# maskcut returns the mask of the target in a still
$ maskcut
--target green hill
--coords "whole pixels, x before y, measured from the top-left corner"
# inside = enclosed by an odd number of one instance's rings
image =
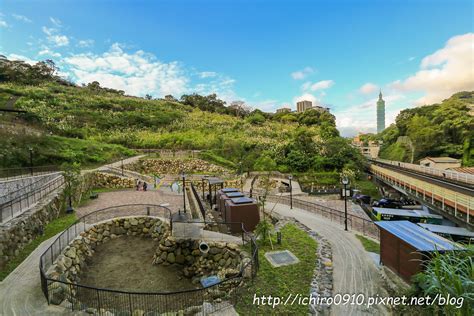
[[[81,87],[57,79],[54,75],[36,80],[31,66],[14,67],[4,61],[0,66],[9,70],[7,77],[0,77],[0,109],[11,97],[17,97],[15,108],[26,110],[26,114],[0,113],[0,123],[10,127],[1,129],[0,142],[0,167],[28,166],[28,147],[34,147],[35,165],[76,161],[85,164],[94,164],[133,154],[132,149],[145,148],[192,149],[203,150],[203,158],[244,170],[253,170],[255,165],[261,170],[263,161],[273,160],[279,170],[304,172],[309,170],[324,171],[340,170],[346,165],[360,164],[362,157],[338,133],[335,127],[335,118],[330,114],[311,110],[301,114],[274,115],[258,111],[238,111],[232,107],[228,107],[215,96],[184,95],[179,101],[169,96],[165,99],[154,100],[124,95],[123,91],[104,88],[97,82]],[[19,125],[28,132],[19,132]],[[24,73],[29,71],[33,73],[25,77]]]
[[[414,161],[427,156],[449,156],[455,158],[462,158],[463,166],[474,166],[474,92],[459,92],[438,104],[428,105],[401,111],[394,123],[374,138],[383,141],[380,157],[386,159],[405,161],[411,161],[412,155]]]

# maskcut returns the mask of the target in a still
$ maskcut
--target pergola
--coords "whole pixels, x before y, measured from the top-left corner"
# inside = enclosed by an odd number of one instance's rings
[[[216,177],[209,177],[207,179],[209,187],[209,203],[212,205],[213,198],[212,193],[213,188],[214,190],[214,199],[217,195],[217,188],[219,185],[220,189],[223,189],[224,184],[224,180],[221,179]]]

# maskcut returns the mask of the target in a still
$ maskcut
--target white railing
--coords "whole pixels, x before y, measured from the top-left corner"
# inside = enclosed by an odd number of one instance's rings
[[[469,174],[455,171],[451,170],[442,170],[434,168],[408,163],[403,162],[386,160],[382,159],[375,158],[370,160],[374,162],[390,165],[406,169],[411,170],[425,174],[456,181],[462,183],[470,184],[474,184],[474,175]]]

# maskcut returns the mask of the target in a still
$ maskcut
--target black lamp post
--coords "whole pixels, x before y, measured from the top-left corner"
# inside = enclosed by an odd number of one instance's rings
[[[289,180],[290,196],[290,209],[293,209],[292,194],[292,181],[293,177],[291,174],[288,178]]]
[[[345,175],[342,179],[342,183],[344,187],[343,189],[344,205],[345,213],[344,211],[345,217],[344,223],[345,225],[345,231],[347,231],[348,230],[347,225],[347,185],[349,184],[349,180]]]
[[[202,177],[202,199],[205,200],[205,181],[209,176],[206,175]]]
[[[121,159],[121,174],[123,178],[124,175],[124,170],[123,157]]]
[[[186,182],[186,177],[184,171],[181,176],[182,176],[182,178],[183,184],[182,182],[183,188],[183,207],[185,215],[186,213],[186,184],[185,180]]]
[[[33,148],[29,147],[29,157],[30,173],[32,177],[33,175]]]

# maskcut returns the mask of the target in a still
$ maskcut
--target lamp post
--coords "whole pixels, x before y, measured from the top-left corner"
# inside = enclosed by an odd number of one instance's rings
[[[29,157],[30,173],[32,177],[33,175],[33,148],[29,147]]]
[[[184,172],[182,172],[183,189],[183,207],[185,215],[186,213],[186,185],[185,187],[186,183],[186,177]]]
[[[349,180],[345,175],[342,179],[342,183],[344,188],[343,194],[344,200],[344,206],[345,212],[344,210],[345,218],[344,222],[345,226],[345,231],[347,231],[348,230],[347,225],[347,185],[349,184]]]
[[[121,174],[123,178],[124,175],[124,170],[123,157],[121,159]]]
[[[204,202],[205,199],[205,180],[209,177],[208,175],[204,175],[202,178],[202,198]]]
[[[293,177],[291,174],[288,178],[289,180],[290,196],[290,209],[293,209],[292,194],[292,181]]]

